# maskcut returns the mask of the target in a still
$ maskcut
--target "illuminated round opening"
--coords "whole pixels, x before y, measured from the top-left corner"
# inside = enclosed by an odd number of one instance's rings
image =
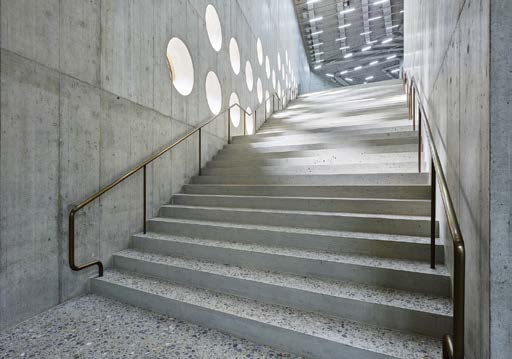
[[[280,98],[281,97],[282,99],[283,95],[282,97],[281,85],[280,81],[278,81],[277,90],[277,92]]]
[[[230,95],[229,104],[230,108],[232,105],[233,107],[230,110],[231,123],[232,123],[235,128],[239,126],[240,122],[241,111],[239,106],[234,106],[233,105],[237,104],[239,105],[240,104],[238,95],[234,92]]]
[[[181,95],[186,96],[192,92],[194,84],[194,69],[191,57],[187,47],[179,38],[172,38],[169,42],[167,48],[167,58],[173,84],[175,88]]]
[[[286,64],[289,64],[289,61],[288,52],[289,51],[285,50],[285,58]]]
[[[229,48],[229,52],[231,65],[234,72],[237,76],[240,72],[241,67],[240,58],[240,53],[239,49],[238,44],[235,38],[231,38]]]
[[[263,102],[263,91],[262,82],[260,78],[258,78],[257,83],[257,92],[258,100],[260,104]]]
[[[220,51],[222,44],[222,30],[220,21],[216,10],[212,4],[207,6],[205,15],[206,27],[209,39],[211,44],[215,51]]]
[[[275,91],[276,87],[276,77],[275,70],[272,70],[272,82],[273,88]]]
[[[277,59],[278,71],[281,71],[281,57],[279,52],[277,55]]]
[[[254,133],[254,129],[253,116],[252,111],[250,107],[247,107],[246,112],[247,110],[246,120],[245,118],[246,128],[247,134],[251,135]]]
[[[220,83],[218,78],[216,74],[211,70],[207,75],[206,80],[205,87],[208,106],[213,114],[216,115],[220,113],[222,105],[222,92]]]
[[[266,110],[268,114],[270,111],[271,102],[270,95],[268,91],[265,91],[266,106]]]
[[[269,79],[271,75],[270,61],[268,56],[266,56],[265,64],[266,68],[266,73],[267,79]]]
[[[257,43],[257,55],[259,64],[262,65],[263,63],[263,52],[262,43],[260,38],[258,38]]]
[[[249,90],[250,92],[251,90],[252,92],[254,83],[252,67],[250,62],[248,60],[246,63],[245,69],[246,79],[246,83]]]

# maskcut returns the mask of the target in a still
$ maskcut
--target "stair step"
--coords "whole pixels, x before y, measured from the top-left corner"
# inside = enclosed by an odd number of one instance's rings
[[[273,185],[238,185],[234,184],[222,185],[196,184],[188,184],[183,187],[184,193],[191,194],[229,195],[252,196],[316,197],[329,198],[361,198],[384,199],[400,199],[431,200],[430,185],[386,186],[378,186],[374,185],[360,186],[355,185],[349,186],[329,186]]]
[[[431,269],[428,263],[401,259],[393,259],[351,254],[342,254],[292,248],[287,248],[204,239],[171,236],[153,233],[133,235],[133,248],[145,251],[234,265],[238,265],[256,269],[329,279],[352,281],[402,290],[412,291],[443,296],[448,296],[450,292],[450,281],[446,266],[438,265],[435,270]]]
[[[305,137],[340,136],[346,136],[372,134],[394,132],[403,132],[412,130],[412,126],[410,120],[396,120],[383,123],[379,122],[375,122],[363,125],[354,123],[352,124],[345,124],[336,128],[319,128],[308,130],[295,130],[292,125],[288,132],[266,133],[267,134],[258,133],[252,136],[232,136],[233,143],[250,143],[271,141],[277,138],[285,138],[289,140],[297,139]],[[269,124],[272,120],[268,120]]]
[[[283,306],[267,304],[226,294],[222,294],[203,289],[187,287],[161,280],[124,272],[107,271],[104,277],[92,279],[91,286],[93,292],[119,300],[126,303],[169,315],[261,343],[309,357],[349,359],[358,358],[422,358],[439,358],[441,354],[440,340],[425,336],[415,335],[377,327],[353,321],[341,319],[295,310]]]
[[[287,145],[310,145],[323,143],[340,144],[345,144],[363,141],[361,142],[376,140],[386,140],[406,138],[413,138],[417,140],[417,133],[412,130],[412,125],[407,127],[405,131],[393,131],[385,130],[354,133],[333,132],[329,132],[321,134],[311,135],[293,136],[282,134],[284,135],[274,138],[270,138],[265,141],[249,142],[237,141],[233,141],[230,147],[235,148],[257,148],[266,147],[264,148]]]
[[[114,264],[116,268],[125,271],[132,271],[152,277],[252,299],[272,304],[285,305],[312,312],[317,312],[399,330],[404,330],[440,338],[446,333],[451,332],[452,312],[450,299],[423,294],[378,287],[374,287],[352,282],[339,282],[257,270],[236,266],[201,261],[132,250],[126,250],[114,255]]]
[[[228,148],[221,150],[214,158],[215,161],[242,161],[257,160],[280,159],[300,158],[311,157],[317,158],[323,160],[335,160],[339,159],[363,156],[369,154],[377,155],[386,154],[393,154],[416,153],[416,157],[418,147],[417,143],[410,143],[412,144],[373,146],[352,146],[339,148],[327,149],[293,150],[268,152],[246,151],[232,151]]]
[[[289,175],[233,176],[196,176],[192,178],[191,183],[196,184],[246,184],[254,185],[277,184],[300,185],[313,185],[324,186],[333,185],[337,186],[350,185],[380,185],[384,184],[395,185],[426,185],[429,180],[429,174],[425,173],[420,174],[414,173],[389,173],[385,174],[373,173],[368,173],[364,174],[348,174],[326,175]]]
[[[336,231],[320,229],[312,229],[244,224],[167,218],[156,218],[148,221],[148,229],[153,232],[177,236],[189,236],[197,238],[227,241],[278,247],[287,247],[336,253],[346,253],[363,254],[389,258],[399,258],[427,262],[430,257],[430,238],[422,237]],[[436,260],[441,264],[444,260],[444,244],[438,239],[436,245]]]
[[[295,166],[318,165],[336,165],[359,164],[395,163],[412,162],[417,163],[418,157],[417,151],[413,152],[385,153],[357,153],[353,152],[347,155],[339,156],[333,156],[331,152],[326,156],[299,157],[279,158],[251,158],[249,164],[246,160],[234,158],[230,160],[222,160],[216,159],[207,163],[207,168],[225,168],[244,167],[250,165],[259,167],[268,166],[284,166],[288,165]]]
[[[207,207],[242,208],[257,209],[272,209],[283,210],[290,209],[304,211],[365,213],[407,215],[418,216],[429,216],[431,209],[430,200],[377,199],[357,198],[329,198],[301,197],[265,196],[217,195],[189,194],[177,194],[172,197],[172,204],[177,205]]]
[[[264,166],[257,166],[249,162],[243,167],[227,167],[215,168],[207,167],[202,170],[202,174],[207,176],[250,175],[254,175],[258,176],[265,175],[324,175],[347,174],[384,173],[417,173],[418,169],[418,160],[410,162],[382,163],[356,164],[347,164],[335,165],[331,164],[323,165],[322,164],[308,165]]]
[[[344,231],[378,233],[417,236],[430,236],[431,217],[415,216],[352,213],[308,211],[260,209],[213,207],[185,206],[181,205],[167,205],[160,208],[160,216],[164,217],[224,222],[228,217],[230,222],[250,224],[258,224],[304,228],[337,230]]]

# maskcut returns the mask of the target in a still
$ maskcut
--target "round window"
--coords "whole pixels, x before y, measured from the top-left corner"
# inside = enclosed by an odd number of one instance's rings
[[[266,56],[265,63],[266,69],[266,73],[267,79],[269,79],[271,75],[270,61],[268,56]]]
[[[260,104],[263,102],[263,90],[262,83],[260,78],[258,78],[257,83],[257,94],[258,100]]]
[[[252,67],[250,62],[248,60],[246,63],[245,71],[246,79],[246,83],[249,90],[250,92],[251,90],[252,92],[254,83]]]
[[[231,123],[232,123],[234,127],[238,127],[240,123],[240,121],[241,111],[239,106],[232,106],[236,104],[240,104],[238,95],[234,92],[230,95],[229,106],[231,107],[230,111]]]
[[[206,92],[207,102],[212,113],[216,115],[220,113],[222,106],[222,91],[220,83],[218,78],[216,74],[211,70],[207,75],[206,79],[205,88]]]
[[[167,58],[173,84],[176,90],[182,95],[187,96],[192,92],[194,84],[194,69],[191,57],[187,47],[179,38],[172,38],[169,42],[167,48]]]
[[[240,54],[238,44],[235,38],[231,38],[229,48],[229,52],[231,65],[234,72],[237,76],[240,72],[241,67],[240,60]]]
[[[260,38],[258,38],[257,41],[257,55],[259,64],[262,65],[263,63],[263,52],[262,43]]]
[[[206,27],[209,39],[211,44],[215,51],[220,51],[222,44],[222,30],[220,21],[216,10],[213,5],[209,4],[206,9],[205,19],[206,23]]]
[[[246,116],[245,123],[247,134],[252,135],[254,132],[254,123],[252,110],[249,106],[246,110],[248,114]]]

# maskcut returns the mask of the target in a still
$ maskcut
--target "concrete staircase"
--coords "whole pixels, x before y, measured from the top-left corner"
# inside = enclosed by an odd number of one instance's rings
[[[441,335],[451,331],[450,277],[443,263],[443,245],[437,245],[438,265],[436,271],[429,268],[430,192],[427,174],[417,174],[417,137],[409,121],[400,82],[393,81],[332,91],[300,98],[285,111],[275,114],[255,136],[234,138],[205,168],[202,176],[196,177],[169,204],[161,208],[159,217],[149,220],[149,233],[134,235],[132,248],[114,255],[114,268],[90,282],[92,290],[97,293],[307,357],[326,358],[441,358]]]

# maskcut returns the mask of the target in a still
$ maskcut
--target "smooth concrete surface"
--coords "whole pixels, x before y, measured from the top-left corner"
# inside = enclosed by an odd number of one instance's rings
[[[456,0],[448,1],[406,0],[405,5],[405,50],[404,71],[410,76],[414,76],[420,88],[419,97],[425,106],[426,114],[431,124],[434,140],[440,156],[460,225],[466,248],[465,356],[471,359],[490,358],[489,305],[489,290],[490,244],[493,240],[490,236],[490,184],[494,175],[490,171],[492,160],[489,153],[491,147],[489,106],[491,95],[489,90],[490,76],[490,0]],[[452,263],[453,251],[440,195],[438,191],[438,218],[441,222],[441,236],[446,244],[446,255],[448,264]],[[503,45],[510,52],[508,39]],[[507,22],[511,21],[508,13]]]
[[[272,80],[266,77],[265,68],[257,63],[256,38],[261,38],[264,51],[284,88],[284,71],[277,72],[277,55],[279,51],[283,63],[287,51],[291,70],[302,92],[323,89],[330,86],[310,73],[291,1],[212,0],[221,20],[223,45],[220,52],[215,52],[209,42],[204,17],[208,0],[152,0],[136,1],[114,0],[1,0],[1,56],[0,235],[0,289],[0,329],[16,323],[85,291],[88,278],[96,274],[96,269],[73,274],[68,267],[67,242],[68,213],[72,205],[84,199],[144,159],[212,116],[206,101],[204,80],[209,70],[216,71],[222,86],[222,107],[227,108],[230,94],[236,90],[243,107],[257,108],[257,92],[247,90],[244,70],[238,75],[234,74],[229,61],[228,43],[233,35],[238,39],[243,70],[246,59],[252,62],[255,83],[261,77],[264,91],[272,92]],[[130,235],[142,229],[142,175],[138,174],[76,216],[77,263],[99,258],[108,265],[112,254],[128,246]],[[148,168],[148,212],[149,218],[198,171],[198,140],[196,135]],[[190,52],[195,67],[193,92],[185,98],[171,84],[166,55],[167,41],[176,36],[184,40]],[[203,165],[226,143],[226,115],[203,131]],[[263,112],[261,108],[257,117],[257,126],[263,124]],[[243,134],[242,125],[232,131],[233,136]]]
[[[512,35],[512,24],[510,15],[512,14],[512,2],[507,0],[491,0],[491,39],[490,68],[490,195],[490,352],[491,358],[504,359],[510,357],[512,350],[512,281],[512,105],[512,53],[510,42]]]

